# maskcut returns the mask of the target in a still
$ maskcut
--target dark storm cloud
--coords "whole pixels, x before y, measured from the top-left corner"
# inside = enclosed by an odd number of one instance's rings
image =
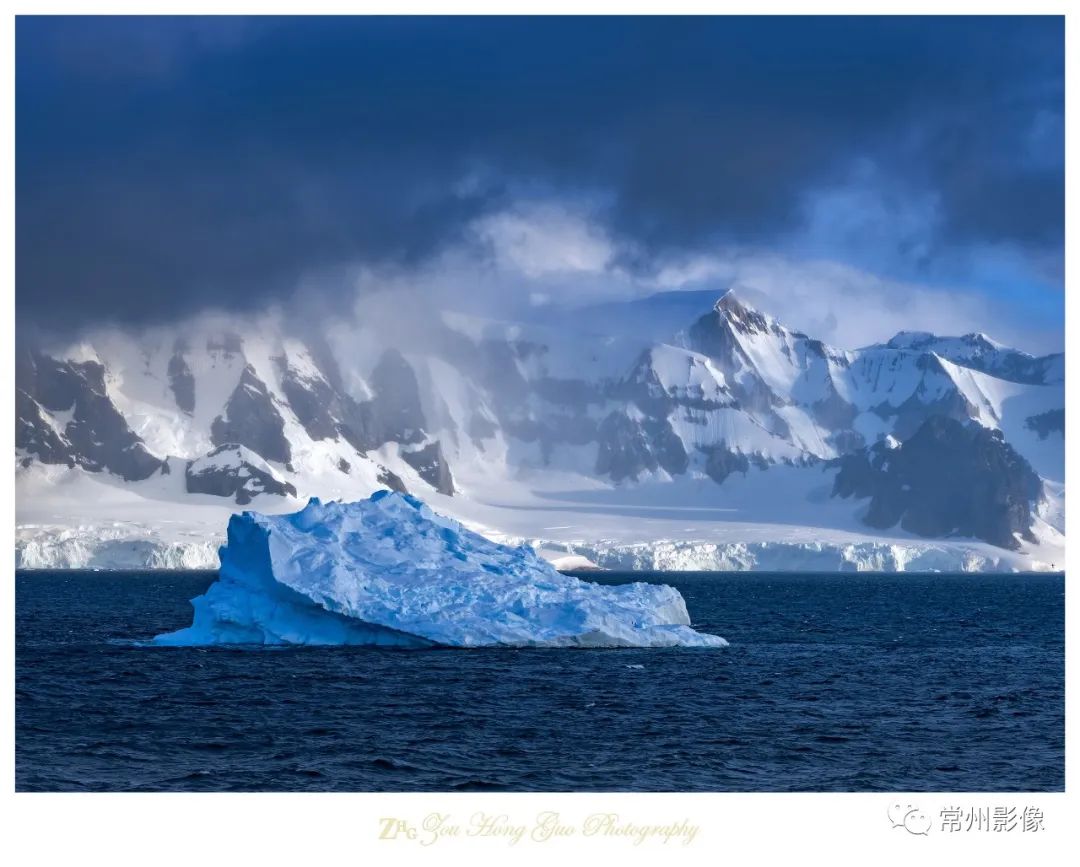
[[[1010,243],[1041,251],[1061,249],[1063,226],[1063,27],[1061,19],[926,18],[514,19],[439,18],[147,19],[20,18],[17,25],[17,306],[23,319],[158,319],[212,304],[252,310],[291,290],[303,275],[353,262],[414,262],[457,240],[471,217],[503,206],[522,190],[604,201],[611,230],[647,255],[717,239],[765,244],[793,230],[806,194],[844,180],[853,160],[870,160],[891,185],[938,196],[942,212],[936,245]]]

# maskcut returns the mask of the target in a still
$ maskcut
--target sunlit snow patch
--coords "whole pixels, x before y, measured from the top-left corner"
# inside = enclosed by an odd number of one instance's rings
[[[220,550],[220,579],[193,601],[194,619],[191,627],[157,637],[153,642],[166,645],[281,644],[436,646],[603,647],[725,647],[725,639],[692,630],[683,597],[671,586],[645,584],[601,585],[562,575],[529,548],[499,545],[432,511],[415,497],[382,491],[357,503],[322,503],[313,498],[301,512],[276,517],[247,511],[230,518],[227,544]]]

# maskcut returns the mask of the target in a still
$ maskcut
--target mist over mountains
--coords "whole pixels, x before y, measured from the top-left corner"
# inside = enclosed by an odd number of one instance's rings
[[[357,499],[383,486],[443,501],[496,532],[508,502],[516,509],[511,525],[561,499],[602,498],[608,516],[629,510],[648,491],[693,489],[692,500],[706,510],[738,494],[738,505],[764,497],[804,499],[803,515],[783,522],[836,528],[837,520],[813,506],[824,497],[847,532],[890,533],[934,539],[969,538],[1017,552],[1064,528],[1055,504],[1063,477],[1063,354],[1034,357],[976,333],[955,337],[904,331],[885,343],[844,350],[793,330],[728,290],[710,305],[696,292],[581,308],[572,316],[511,323],[444,311],[397,311],[393,329],[382,313],[328,321],[298,337],[282,317],[202,316],[166,328],[100,328],[73,342],[20,344],[17,368],[16,461],[23,511],[45,502],[62,525],[92,483],[138,501],[175,504],[181,515],[210,506],[281,511],[308,497]],[[573,525],[577,541],[590,542],[604,534],[584,517]],[[637,527],[641,542],[655,541],[659,528]],[[731,526],[715,513],[704,526]]]

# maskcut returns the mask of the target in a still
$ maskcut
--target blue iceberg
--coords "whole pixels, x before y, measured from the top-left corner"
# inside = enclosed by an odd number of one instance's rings
[[[414,647],[722,647],[728,643],[721,637],[692,630],[683,596],[671,586],[642,583],[602,585],[560,574],[529,547],[500,545],[435,512],[413,496],[381,491],[357,503],[322,503],[314,498],[298,513],[274,516],[247,511],[230,517],[227,544],[220,549],[220,578],[195,600],[192,626],[154,638],[155,645],[368,645]]]

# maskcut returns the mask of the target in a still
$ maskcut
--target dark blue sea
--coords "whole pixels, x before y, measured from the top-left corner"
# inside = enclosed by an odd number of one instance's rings
[[[604,575],[604,582],[648,579],[670,583],[683,592],[696,628],[722,635],[732,643],[723,650],[374,650],[350,648],[190,649],[139,646],[137,642],[191,623],[189,600],[210,585],[213,574],[18,573],[16,577],[16,783],[18,790],[642,790],[665,791],[1063,790],[1064,782],[1064,580],[1062,576],[702,574]]]

